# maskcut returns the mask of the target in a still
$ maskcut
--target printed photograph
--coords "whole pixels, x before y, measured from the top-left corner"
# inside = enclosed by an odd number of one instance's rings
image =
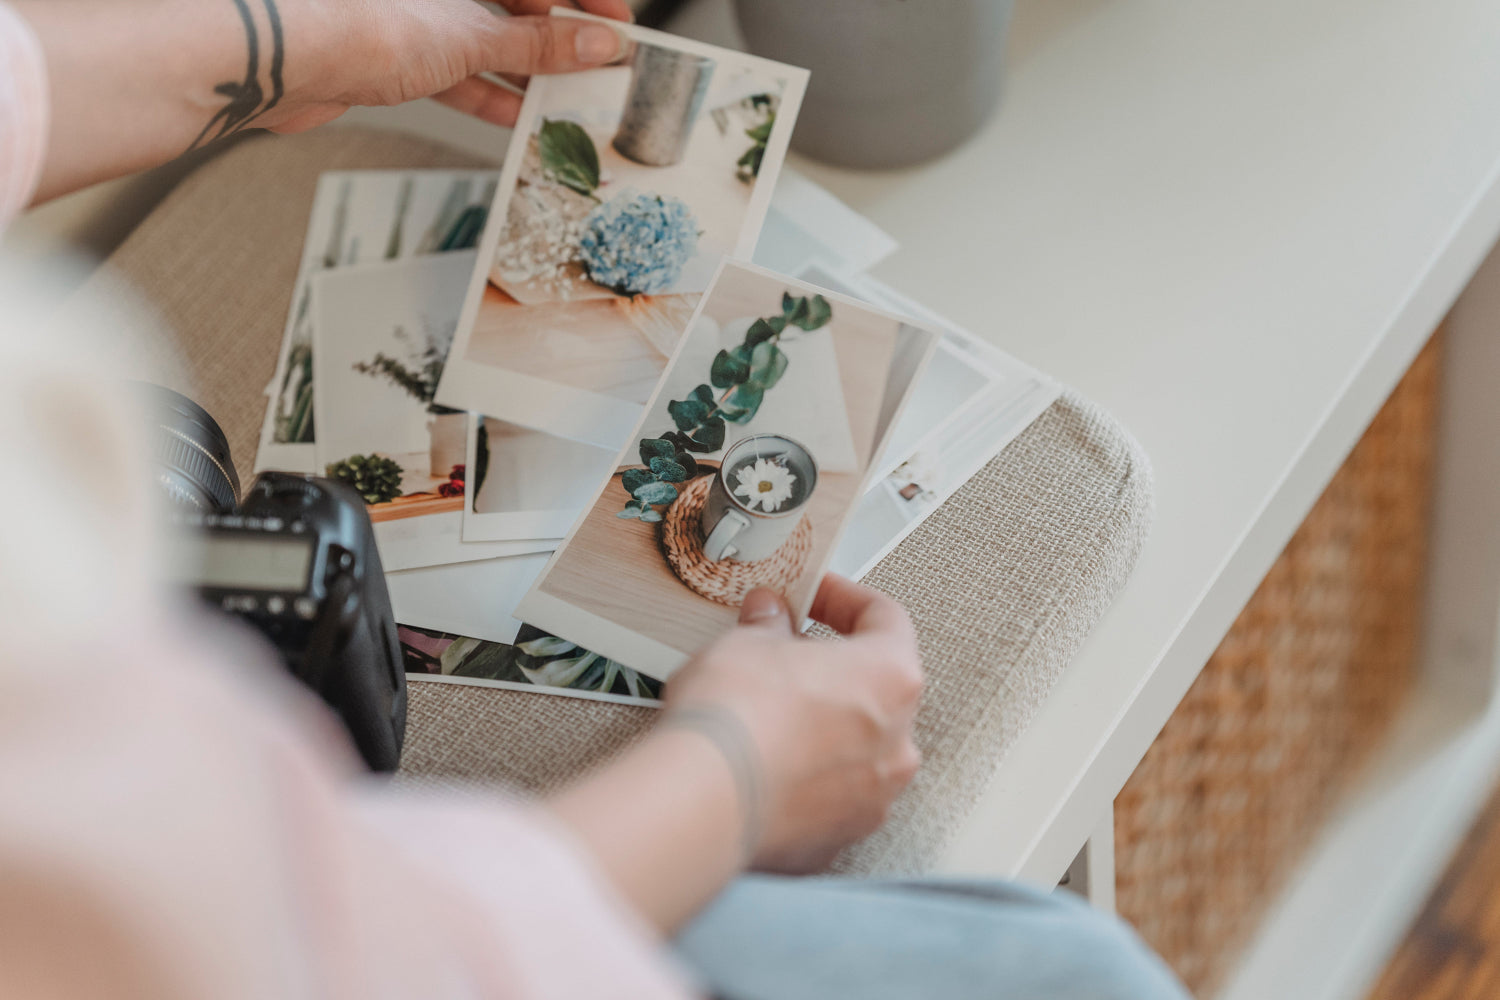
[[[634,45],[620,64],[577,73],[535,78],[531,81],[510,148],[449,368],[437,397],[446,404],[617,449],[622,431],[637,418],[723,255],[750,256],[765,216],[805,85],[805,71],[629,26]]]
[[[310,278],[317,273],[364,264],[474,249],[482,232],[498,185],[498,171],[372,170],[328,172],[319,178],[275,378],[272,383],[255,468],[311,473],[316,470],[313,394],[313,356]]]
[[[592,495],[600,478],[612,467],[616,452],[493,418],[471,415],[466,468],[473,471],[469,476],[468,501],[464,511],[463,538],[468,541],[563,537]]]
[[[854,580],[863,577],[958,489],[1037,418],[1058,396],[1058,385],[1026,365],[866,275],[836,274],[817,264],[804,270],[800,277],[871,304],[919,319],[941,333],[934,355],[913,388],[906,407],[893,430],[868,492],[862,497],[836,549],[829,568]]]
[[[314,405],[319,431],[314,446],[321,475],[349,484],[366,500],[385,568],[390,570],[538,550],[516,543],[463,545],[462,522],[466,494],[468,415],[433,403],[433,395],[457,320],[456,311],[475,253],[468,251],[330,272],[318,276],[313,289],[313,342],[319,361],[314,370]]]
[[[550,551],[421,567],[385,573],[395,620],[409,625],[499,643],[512,643],[523,623],[514,617],[515,610],[550,558]]]
[[[440,678],[451,681],[580,696],[591,695],[615,701],[656,704],[662,699],[663,683],[528,625],[523,627],[513,643],[493,642],[430,629],[400,625],[397,629],[407,676],[422,679]]]
[[[749,265],[725,263],[614,470],[516,613],[523,620],[658,677],[668,677],[688,655],[734,624],[744,595],[758,586],[779,590],[797,615],[804,617],[837,543],[937,342],[937,335],[850,299]]]

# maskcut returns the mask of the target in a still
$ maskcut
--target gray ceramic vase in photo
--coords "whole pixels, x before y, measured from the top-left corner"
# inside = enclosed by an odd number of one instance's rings
[[[758,561],[775,554],[801,523],[817,482],[817,466],[811,455],[800,444],[779,435],[762,434],[743,439],[728,450],[711,484],[700,518],[704,540],[704,554],[711,562],[731,558],[744,562]],[[735,494],[737,471],[760,459],[772,459],[794,477],[791,495],[773,510],[767,511]]]
[[[621,119],[612,144],[621,155],[647,166],[668,166],[681,161],[713,75],[714,60],[639,42],[636,47],[631,62],[631,81]]]
[[[891,168],[914,164],[948,152],[976,132],[995,110],[1001,91],[1003,52],[1013,0],[734,0],[738,21],[751,52],[811,70],[811,78],[791,144],[798,152],[832,164],[868,168]]]

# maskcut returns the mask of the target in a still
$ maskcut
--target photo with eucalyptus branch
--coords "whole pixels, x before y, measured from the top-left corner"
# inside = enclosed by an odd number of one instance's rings
[[[832,319],[832,306],[822,295],[794,296],[788,291],[783,293],[780,314],[755,319],[734,350],[720,349],[710,365],[709,383],[698,385],[686,399],[670,401],[667,408],[676,429],[638,441],[642,468],[622,471],[622,483],[630,498],[616,516],[655,524],[664,518],[660,510],[678,499],[679,485],[699,474],[693,453],[715,453],[724,447],[728,423],[745,425],[758,413],[766,393],[778,384],[787,370],[789,362],[779,343],[789,326],[809,332],[826,326]]]
[[[663,376],[568,534],[514,611],[516,618],[665,679],[697,650],[734,625],[746,596],[760,588],[782,594],[795,622],[806,616],[812,599],[937,342],[936,334],[852,298],[748,263],[725,260],[684,332]]]

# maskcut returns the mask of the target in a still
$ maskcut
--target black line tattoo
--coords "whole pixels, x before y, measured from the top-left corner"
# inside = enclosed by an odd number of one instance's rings
[[[284,96],[284,32],[275,0],[232,0],[241,20],[246,36],[246,72],[243,81],[230,81],[219,84],[213,91],[228,99],[228,103],[213,116],[193,142],[190,149],[237,132],[248,126],[253,120],[274,108]],[[261,80],[261,37],[250,6],[251,2],[258,2],[263,6],[270,26],[271,46],[268,71],[271,95],[268,101]]]
[[[272,35],[272,51],[269,72],[272,89],[272,95],[262,108],[248,119],[246,124],[275,108],[284,96],[283,69],[284,63],[284,41],[282,23],[274,0],[264,0]]]

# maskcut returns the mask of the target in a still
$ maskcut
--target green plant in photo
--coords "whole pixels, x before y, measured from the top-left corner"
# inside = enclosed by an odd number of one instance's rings
[[[596,147],[586,131],[575,122],[544,119],[537,133],[538,151],[543,172],[553,180],[579,193],[592,198],[600,182],[600,164]]]
[[[824,327],[832,318],[832,307],[822,295],[798,296],[783,293],[781,314],[754,320],[741,343],[732,350],[720,350],[710,365],[710,384],[699,384],[685,400],[672,400],[667,408],[676,428],[657,437],[640,439],[639,452],[644,468],[621,472],[623,488],[632,496],[616,517],[654,523],[663,520],[658,508],[673,503],[679,495],[678,486],[698,473],[692,453],[711,453],[723,448],[728,423],[743,425],[756,416],[766,393],[783,378],[789,363],[778,342],[789,325],[808,331]]]
[[[278,412],[274,428],[274,440],[278,443],[308,443],[314,440],[313,410],[312,349],[310,344],[299,343],[292,347],[288,355],[287,370],[278,404]]]
[[[397,358],[378,351],[372,360],[357,362],[352,366],[356,372],[387,381],[427,407],[430,413],[445,414],[461,412],[434,403],[433,399],[444,369],[448,347],[451,342],[451,331],[436,330],[429,327],[425,332],[424,342],[420,346],[413,344],[413,340],[404,327],[397,326],[395,333],[396,339],[409,347],[407,358]]]
[[[473,511],[478,513],[479,496],[488,473],[489,457],[488,427],[485,418],[477,417],[477,426],[474,471],[469,492],[471,496],[470,504]]]
[[[439,656],[440,672],[447,675],[656,699],[661,697],[662,683],[626,666],[583,649],[573,643],[524,625],[514,646],[472,638],[456,638]]]
[[[367,504],[374,505],[390,502],[401,494],[401,483],[404,469],[394,460],[375,454],[365,455],[353,455],[344,460],[328,464],[324,472],[329,478],[348,484],[360,494]]]
[[[738,178],[745,183],[753,183],[758,176],[770,136],[773,130],[776,119],[775,98],[769,94],[756,94],[746,100],[754,110],[766,116],[759,124],[745,130],[745,134],[751,139],[753,144],[739,159],[736,164],[736,173]]]

